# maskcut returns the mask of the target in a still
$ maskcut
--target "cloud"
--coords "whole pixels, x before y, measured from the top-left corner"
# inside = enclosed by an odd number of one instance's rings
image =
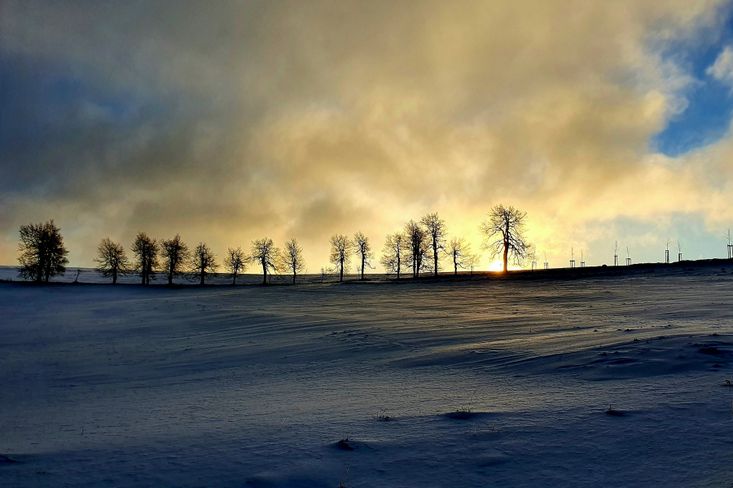
[[[706,74],[723,83],[729,85],[733,88],[733,48],[730,46],[726,46],[720,53],[713,64],[706,69]]]
[[[649,142],[685,104],[684,91],[694,80],[682,63],[663,55],[668,42],[697,43],[701,32],[719,29],[723,2],[649,1],[595,2],[463,2],[220,2],[206,7],[198,2],[53,3],[9,2],[0,17],[0,63],[13,69],[1,70],[3,110],[0,137],[0,189],[8,216],[1,220],[0,261],[14,262],[14,237],[20,223],[54,217],[69,234],[72,263],[90,265],[98,240],[107,235],[127,241],[140,229],[165,238],[178,232],[190,241],[208,240],[218,252],[268,234],[279,242],[292,236],[303,239],[311,271],[326,264],[328,236],[364,230],[380,247],[383,236],[428,211],[441,211],[453,232],[466,234],[479,249],[478,224],[491,205],[504,200],[530,211],[532,239],[551,253],[559,253],[594,224],[619,218],[652,219],[681,211],[716,222],[730,184],[723,146],[673,159],[650,153]],[[722,179],[708,176],[715,166],[728,176]]]

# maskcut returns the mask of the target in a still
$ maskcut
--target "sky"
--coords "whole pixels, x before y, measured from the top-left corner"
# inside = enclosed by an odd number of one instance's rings
[[[679,243],[686,259],[725,257],[726,230],[733,225],[730,202],[733,192],[733,3],[713,0],[525,1],[217,1],[46,2],[6,0],[0,2],[0,264],[16,264],[19,225],[53,219],[62,229],[72,266],[92,266],[99,241],[106,236],[130,245],[137,231],[168,239],[179,233],[190,246],[205,240],[221,259],[229,246],[249,249],[251,241],[268,235],[281,247],[288,238],[297,238],[303,246],[309,273],[328,266],[329,237],[364,231],[379,256],[386,235],[431,211],[445,219],[449,236],[465,237],[480,256],[478,269],[487,269],[495,261],[483,247],[480,225],[494,204],[512,205],[527,212],[527,236],[541,261],[566,267],[572,249],[590,265],[612,263],[614,243],[635,262],[662,260],[668,240],[674,257]]]

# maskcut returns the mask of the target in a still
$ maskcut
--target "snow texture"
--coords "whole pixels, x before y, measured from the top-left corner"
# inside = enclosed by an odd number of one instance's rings
[[[733,274],[712,272],[693,275],[643,276],[566,281],[418,283],[182,288],[94,285],[35,286],[15,283],[0,284],[0,487],[176,486],[181,487],[450,487],[729,487],[733,479],[730,464],[733,454],[733,307]]]

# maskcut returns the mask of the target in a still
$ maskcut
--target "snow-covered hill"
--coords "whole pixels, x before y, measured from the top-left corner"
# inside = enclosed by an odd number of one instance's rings
[[[142,288],[99,285],[38,287],[10,283],[0,284],[0,455],[0,487],[106,486],[345,487],[443,487],[730,486],[733,434],[733,375],[733,275],[712,273],[693,276],[645,276],[568,281],[430,283],[283,287]]]

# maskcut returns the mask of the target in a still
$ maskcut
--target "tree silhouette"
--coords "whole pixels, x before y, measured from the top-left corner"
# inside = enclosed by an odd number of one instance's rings
[[[365,267],[372,267],[369,261],[372,257],[371,248],[368,237],[361,232],[357,232],[354,236],[354,246],[359,256],[360,262],[360,279],[364,280]]]
[[[398,281],[400,277],[402,264],[403,254],[405,250],[405,239],[404,235],[398,232],[387,236],[385,243],[382,257],[380,261],[383,266],[388,273],[395,273]]]
[[[510,206],[496,205],[489,214],[489,220],[482,224],[481,229],[485,236],[485,246],[492,251],[493,256],[501,254],[503,259],[503,272],[506,273],[508,268],[508,259],[511,254],[516,263],[520,264],[532,247],[525,241],[524,232],[524,223],[527,213]]]
[[[178,234],[173,239],[168,240],[163,240],[161,243],[161,254],[163,258],[167,274],[168,284],[173,285],[173,278],[177,275],[181,273],[183,265],[189,258],[189,253],[187,245],[183,242]]]
[[[284,268],[288,270],[292,275],[292,283],[295,285],[297,274],[305,270],[305,263],[302,254],[302,248],[294,238],[286,243],[285,248],[284,257],[283,255]]]
[[[158,254],[159,248],[156,240],[151,238],[143,232],[138,233],[132,246],[132,250],[136,258],[136,270],[140,273],[142,285],[149,285],[151,277],[154,277],[154,271],[158,265]]]
[[[232,276],[232,284],[236,285],[237,277],[239,273],[245,270],[247,258],[241,248],[237,247],[236,249],[229,248],[227,251],[227,256],[225,259],[225,266]]]
[[[267,280],[268,272],[271,271],[275,272],[277,269],[277,263],[279,251],[274,245],[272,239],[268,238],[264,238],[252,242],[251,260],[259,263],[262,268],[263,274],[263,285],[267,285]]]
[[[344,267],[349,265],[353,245],[346,235],[338,234],[331,237],[330,241],[331,247],[330,261],[339,268],[339,281],[342,282],[344,274]]]
[[[19,231],[20,235],[19,252],[18,260],[20,265],[19,274],[25,279],[30,279],[38,283],[48,282],[51,277],[65,272],[65,266],[68,262],[67,256],[68,252],[63,243],[63,238],[58,227],[51,220],[44,223],[21,225]]]
[[[97,270],[105,277],[112,277],[112,284],[116,284],[119,275],[123,275],[129,272],[130,264],[125,252],[123,245],[112,241],[108,238],[104,238],[100,243],[98,247],[98,256],[95,260],[98,264]]]
[[[411,263],[413,279],[419,277],[420,272],[425,268],[425,258],[429,248],[428,244],[426,231],[418,224],[411,219],[406,225],[405,229],[405,233],[408,243],[409,259]]]
[[[209,247],[205,243],[201,242],[196,246],[191,259],[191,266],[193,271],[199,278],[199,284],[204,286],[206,274],[213,273],[217,270],[217,265],[215,261],[215,256]]]
[[[439,260],[440,252],[445,250],[445,222],[441,219],[439,217],[437,213],[429,213],[421,219],[421,223],[425,228],[430,245],[432,249],[433,262],[433,271],[435,276],[437,276],[439,271]]]
[[[474,253],[470,253],[465,255],[465,263],[466,267],[470,270],[471,277],[473,275],[474,269],[478,264],[480,259],[480,256]]]
[[[459,268],[466,269],[471,265],[471,260],[470,245],[466,243],[464,239],[460,238],[454,238],[449,242],[448,252],[452,259],[454,270],[454,275],[457,275]]]

